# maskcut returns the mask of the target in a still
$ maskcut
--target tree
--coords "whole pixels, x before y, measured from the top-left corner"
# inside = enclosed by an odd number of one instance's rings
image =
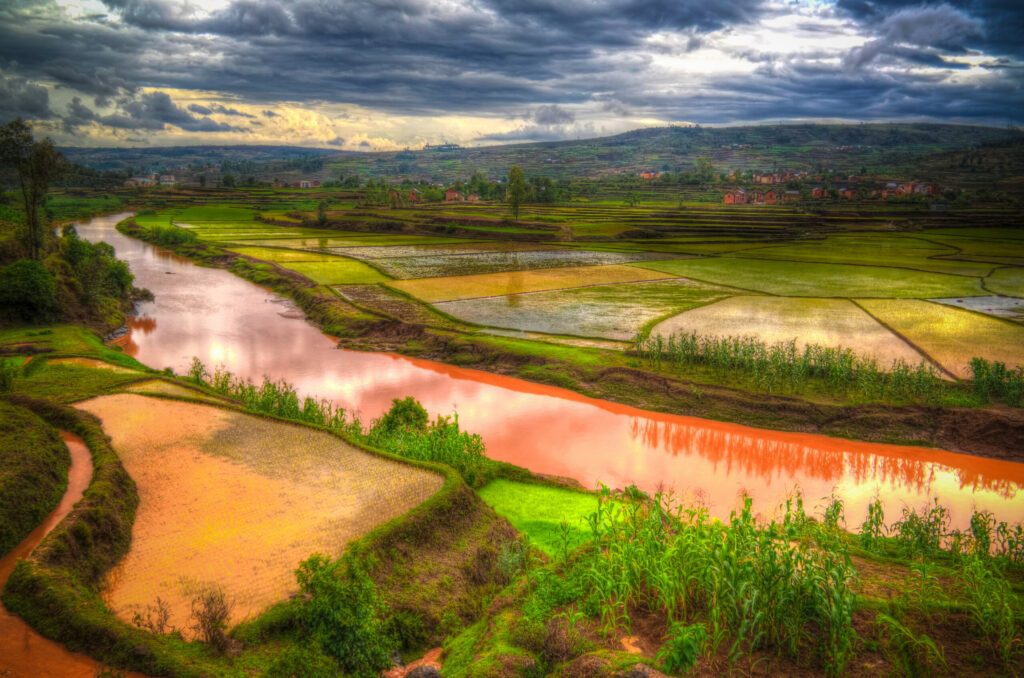
[[[30,126],[19,118],[0,127],[0,165],[13,169],[17,175],[24,209],[28,251],[31,259],[41,260],[49,231],[41,213],[50,183],[66,170],[66,162],[50,140],[35,141]]]
[[[527,187],[524,174],[521,168],[517,166],[513,166],[510,170],[508,177],[507,198],[514,219],[518,221],[520,212],[520,208],[526,196],[527,191]]]
[[[200,175],[199,179],[199,183],[201,187],[205,187],[207,182],[207,178],[206,175]]]
[[[22,320],[46,320],[52,317],[58,309],[56,282],[53,275],[39,262],[23,259],[0,269],[0,315]]]
[[[231,188],[235,187],[235,179],[234,175],[230,174],[223,174],[221,179],[221,183],[222,187],[226,187]]]

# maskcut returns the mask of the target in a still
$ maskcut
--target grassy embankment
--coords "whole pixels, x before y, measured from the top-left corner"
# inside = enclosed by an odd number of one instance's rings
[[[311,597],[282,602],[232,631],[227,642],[231,649],[228,655],[174,633],[153,634],[114,617],[101,598],[98,590],[105,574],[127,552],[138,499],[135,488],[95,417],[64,406],[69,402],[128,388],[156,397],[182,398],[209,406],[235,409],[243,405],[208,386],[174,379],[148,371],[118,371],[82,365],[49,365],[46,357],[33,358],[30,370],[19,370],[12,381],[13,400],[33,410],[50,425],[82,435],[92,452],[95,472],[84,499],[28,560],[19,564],[4,592],[4,604],[43,634],[116,667],[158,675],[278,675],[336,673],[346,660],[333,638],[315,632],[316,601],[332,592],[305,588]],[[426,447],[410,432],[399,430],[356,436],[312,423],[310,407],[298,414],[285,391],[272,398],[264,388],[264,399],[249,402],[248,411],[275,421],[297,421],[341,437],[375,455],[442,474],[444,487],[423,504],[348,545],[345,556],[328,570],[344,589],[359,591],[369,607],[350,610],[357,617],[369,610],[376,630],[350,629],[352,643],[416,654],[478,618],[519,560],[499,565],[500,553],[518,554],[516,533],[479,500],[454,470],[429,461],[418,461],[414,450]],[[2,332],[0,342],[4,349],[29,352],[58,347],[82,357],[125,365],[126,357],[101,345],[87,329],[65,327]],[[366,440],[397,450],[397,454],[368,446]],[[49,378],[60,378],[58,385],[47,385]],[[451,439],[450,426],[441,436]]]
[[[0,400],[0,554],[5,554],[20,543],[49,513],[58,503],[66,487],[68,469],[70,460],[67,449],[57,433],[31,411]]]
[[[666,497],[647,497],[635,491],[595,494],[498,480],[482,489],[481,496],[550,556],[537,562],[494,603],[489,616],[446,643],[445,676],[531,675],[620,676],[637,663],[646,663],[675,675],[729,672],[816,675],[1016,675],[1024,658],[1024,536],[1021,525],[996,525],[989,514],[975,513],[968,531],[949,531],[944,509],[939,504],[906,510],[891,524],[875,504],[857,533],[847,531],[842,502],[832,497],[817,517],[808,516],[799,495],[786,503],[774,518],[754,519],[746,503],[725,522],[710,519],[700,506],[679,507]]]

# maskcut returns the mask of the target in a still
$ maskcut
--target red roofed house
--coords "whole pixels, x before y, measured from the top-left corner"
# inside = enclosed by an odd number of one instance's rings
[[[461,202],[465,199],[462,193],[454,189],[448,189],[445,193],[445,202]]]
[[[736,189],[726,192],[724,199],[724,204],[747,204],[747,193],[742,189]]]
[[[775,205],[778,203],[779,195],[775,190],[769,190],[764,194],[764,198],[765,204],[770,205]]]

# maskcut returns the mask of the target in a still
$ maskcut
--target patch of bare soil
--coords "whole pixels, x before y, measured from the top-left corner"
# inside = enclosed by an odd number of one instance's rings
[[[253,616],[295,590],[294,570],[300,562],[314,553],[337,555],[347,543],[426,500],[443,485],[441,476],[367,453],[327,433],[208,406],[133,394],[119,394],[87,400],[78,407],[99,417],[125,467],[137,485],[140,500],[129,553],[107,577],[103,597],[119,617],[129,620],[160,597],[170,608],[173,627],[188,627],[192,599],[208,586],[222,587],[232,605],[232,623]]]

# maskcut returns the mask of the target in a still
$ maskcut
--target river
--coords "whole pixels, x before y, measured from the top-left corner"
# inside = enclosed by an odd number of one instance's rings
[[[142,304],[122,344],[127,352],[149,366],[185,373],[194,355],[209,366],[222,365],[242,377],[286,379],[302,393],[329,398],[368,421],[385,411],[393,398],[413,395],[433,414],[458,413],[462,428],[483,435],[489,456],[544,473],[572,478],[591,488],[601,482],[618,487],[633,483],[646,490],[664,489],[705,502],[714,516],[727,517],[744,492],[753,497],[756,510],[767,516],[797,488],[811,508],[820,507],[833,492],[845,501],[848,525],[856,528],[865,517],[867,503],[878,495],[891,523],[905,506],[919,507],[935,496],[950,509],[953,527],[966,527],[972,508],[992,511],[999,520],[1024,521],[1024,465],[933,449],[849,441],[820,435],[778,432],[690,417],[651,412],[513,378],[398,355],[337,349],[335,341],[307,322],[288,300],[223,270],[207,268],[117,232],[114,225],[128,214],[97,217],[77,227],[84,239],[108,241],[131,266],[137,285],[151,289],[156,300]]]

